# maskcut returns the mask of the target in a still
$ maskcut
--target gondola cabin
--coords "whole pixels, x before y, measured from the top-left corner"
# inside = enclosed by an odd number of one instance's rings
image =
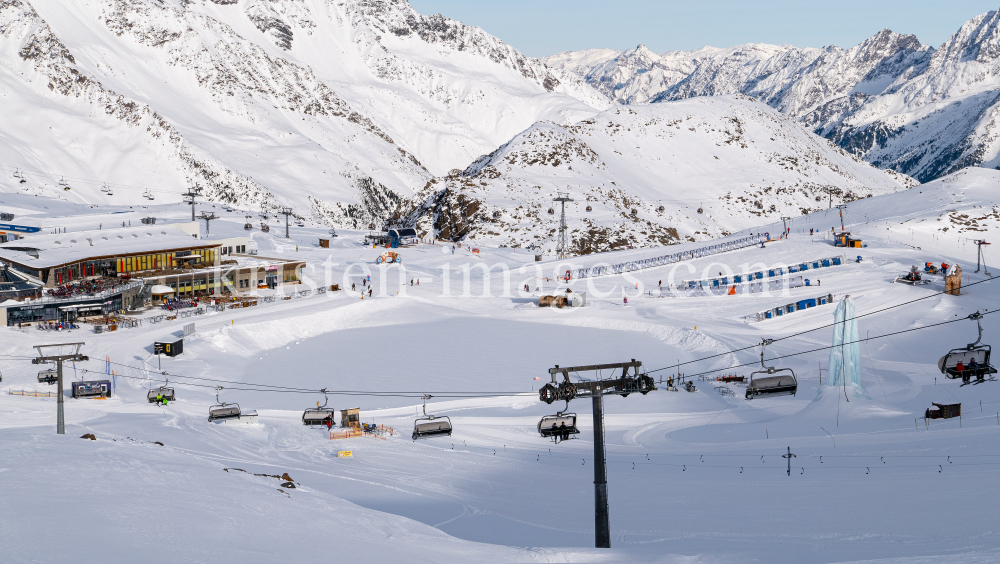
[[[580,432],[577,426],[577,416],[573,413],[567,413],[548,416],[544,416],[539,422],[537,428],[541,436],[546,438],[559,437],[565,437],[568,435],[576,435]]]
[[[317,408],[309,408],[304,411],[302,418],[303,424],[307,426],[327,426],[331,427],[334,423],[335,411],[331,408],[315,407]]]
[[[753,372],[750,376],[750,380],[747,387],[746,396],[748,400],[758,396],[768,397],[767,396],[795,395],[797,391],[797,380],[792,370],[787,368],[777,369],[772,367],[764,371]]]
[[[442,435],[449,436],[452,434],[452,425],[449,417],[437,417],[432,415],[425,418],[416,420],[412,437],[413,441],[419,438],[425,438]]]
[[[49,369],[38,373],[38,382],[40,383],[53,384],[57,382],[58,378],[58,373],[56,369]]]
[[[77,398],[103,398],[110,397],[112,393],[112,386],[110,381],[105,380],[93,381],[71,382],[72,397]]]
[[[157,402],[157,396],[164,400],[171,402],[175,400],[175,393],[173,387],[160,387],[158,388],[149,390],[147,393],[147,397],[148,403],[152,403]]]
[[[354,427],[360,427],[360,408],[351,408],[347,409],[341,410],[341,427],[349,428]]]

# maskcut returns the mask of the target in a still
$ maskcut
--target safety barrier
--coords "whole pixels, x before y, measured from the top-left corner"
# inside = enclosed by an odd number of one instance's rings
[[[334,431],[330,431],[330,440],[337,440],[353,438],[359,438],[363,437],[365,433],[359,429],[350,428],[342,430]]]
[[[570,270],[571,278],[577,279],[619,274],[657,267],[744,248],[757,245],[770,240],[769,235],[755,235],[687,251],[617,264],[608,266],[599,266]]]
[[[41,398],[57,397],[57,393],[53,392],[43,392],[20,390],[15,390],[7,389],[7,395],[17,396],[32,397],[43,397]]]

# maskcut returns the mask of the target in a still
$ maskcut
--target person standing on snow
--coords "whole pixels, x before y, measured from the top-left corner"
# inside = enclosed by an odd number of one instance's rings
[[[624,306],[627,306],[628,304],[628,298],[626,294],[623,298]]]
[[[369,287],[368,293],[370,298],[371,298],[372,294],[372,290],[370,286]]]

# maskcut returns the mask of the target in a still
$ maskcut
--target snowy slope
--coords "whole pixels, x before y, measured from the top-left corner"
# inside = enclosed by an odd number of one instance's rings
[[[414,199],[416,209],[406,220],[429,232],[432,225],[438,235],[519,247],[534,245],[550,252],[554,250],[559,207],[551,200],[563,191],[576,201],[566,205],[570,234],[575,252],[590,252],[632,246],[662,245],[685,240],[701,240],[739,231],[782,216],[798,216],[829,205],[829,188],[836,203],[902,190],[915,184],[910,178],[879,170],[833,146],[767,106],[743,96],[693,99],[652,105],[618,107],[571,126],[539,122],[491,153],[480,158],[461,174],[431,185]]]
[[[963,386],[940,375],[935,363],[945,351],[976,340],[976,327],[964,317],[980,308],[995,309],[1000,290],[973,268],[972,254],[959,238],[997,234],[997,171],[970,169],[906,191],[849,202],[846,227],[864,239],[863,262],[809,273],[814,285],[780,293],[676,299],[647,297],[655,283],[724,269],[735,273],[844,253],[808,228],[826,231],[837,218],[825,210],[793,219],[788,240],[618,277],[573,281],[573,291],[588,291],[588,307],[563,310],[536,307],[530,294],[505,293],[496,268],[484,298],[481,264],[509,264],[513,289],[528,281],[550,291],[560,263],[532,263],[531,252],[482,246],[480,255],[429,245],[401,249],[405,271],[373,264],[382,250],[361,246],[362,232],[344,231],[329,250],[312,246],[323,228],[292,228],[292,241],[254,232],[262,255],[303,258],[311,264],[304,288],[338,282],[347,288],[369,268],[375,292],[372,299],[347,290],[200,315],[180,357],[156,359],[151,344],[179,333],[190,317],[97,335],[84,329],[58,333],[0,327],[0,474],[9,483],[0,503],[0,552],[10,561],[178,562],[312,561],[336,556],[356,562],[561,562],[830,564],[839,562],[988,564],[1000,558],[994,522],[997,493],[990,485],[1000,469],[1000,383]],[[750,374],[759,360],[761,339],[791,336],[766,347],[768,363],[796,371],[797,395],[743,400],[745,389],[694,378],[699,391],[610,397],[604,401],[612,549],[593,547],[593,425],[589,401],[571,401],[581,432],[578,439],[556,444],[537,436],[538,419],[565,407],[539,403],[536,389],[549,367],[640,360],[654,376]],[[106,357],[119,374],[110,400],[66,400],[67,435],[54,436],[54,399],[8,395],[6,391],[54,389],[37,383],[31,357],[41,334],[46,342],[83,342],[90,360],[67,369],[69,380],[104,375]],[[820,294],[850,295],[858,308],[864,392],[829,387],[828,354],[833,308],[827,305],[754,324],[744,315]],[[336,409],[360,406],[363,421],[391,425],[400,432],[384,441],[366,438],[331,441],[323,430],[302,427],[302,409],[324,399],[318,388],[333,390],[328,403]],[[968,276],[961,296],[943,296],[940,277],[924,288],[888,283],[899,272],[927,260],[960,263]],[[33,196],[3,194],[0,203],[54,221],[75,217],[71,231],[107,212]],[[217,426],[205,421],[219,384],[222,399],[260,413],[258,426]],[[422,393],[444,393],[428,401],[428,412],[451,417],[453,436],[411,441]],[[145,402],[147,388],[161,384],[165,371],[179,398],[164,408]],[[963,403],[962,420],[922,420],[931,403]],[[243,233],[241,216],[213,223],[215,237]],[[572,260],[613,262],[651,252],[641,248]],[[188,210],[184,205],[157,203],[155,215],[179,222]],[[996,344],[1000,331],[997,313],[983,319],[984,342]],[[36,541],[55,522],[64,522],[67,533]],[[960,518],[934,518],[941,507],[960,509]],[[498,397],[442,397],[448,394],[503,393]],[[419,276],[421,286],[398,283]]]
[[[210,198],[261,210],[289,204],[301,215],[313,215],[339,225],[358,225],[381,219],[398,199],[425,185],[432,175],[461,167],[541,118],[568,123],[593,114],[610,102],[578,78],[544,66],[478,29],[443,18],[418,15],[405,1],[379,4],[358,1],[334,4],[320,1],[159,2],[18,0],[0,6],[0,95],[3,99],[0,142],[3,189],[54,196],[61,177],[69,180],[73,190],[60,195],[79,202],[142,202],[144,189],[176,202],[188,187],[199,184]],[[112,201],[100,191],[104,182],[117,190]],[[29,183],[11,182],[14,171],[26,173]]]

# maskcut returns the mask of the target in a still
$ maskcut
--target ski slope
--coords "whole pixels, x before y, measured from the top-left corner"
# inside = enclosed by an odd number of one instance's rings
[[[997,171],[967,169],[934,182],[848,204],[844,225],[869,246],[862,249],[835,249],[827,232],[840,221],[834,209],[792,219],[789,239],[618,277],[573,282],[573,291],[588,291],[588,307],[561,310],[536,307],[534,294],[557,289],[553,278],[568,264],[616,263],[655,252],[646,248],[536,263],[528,252],[482,246],[479,254],[436,244],[401,249],[405,274],[373,264],[381,250],[362,247],[360,232],[344,231],[327,250],[315,245],[326,229],[312,225],[253,236],[262,256],[294,256],[310,261],[305,289],[337,282],[348,289],[99,335],[82,330],[56,334],[0,327],[0,475],[7,479],[0,503],[0,550],[7,561],[293,561],[335,556],[359,562],[785,562],[984,563],[1000,560],[994,522],[1000,454],[1000,382],[966,386],[943,378],[935,366],[940,355],[976,340],[976,324],[963,318],[980,308],[997,309],[1000,285],[976,270],[970,239],[995,237]],[[697,393],[659,391],[605,399],[612,549],[593,549],[593,425],[588,401],[572,401],[581,429],[580,439],[554,445],[535,431],[539,418],[564,408],[537,401],[549,367],[639,360],[657,378],[681,371],[688,375],[749,374],[761,351],[755,343],[796,334],[767,347],[767,359],[798,374],[798,395],[746,401],[734,384],[735,397],[718,394],[712,382],[695,379]],[[7,395],[7,390],[52,390],[36,383],[31,345],[77,340],[92,360],[67,369],[68,379],[105,372],[105,357],[119,373],[113,399],[66,400],[67,435],[54,435],[55,400]],[[812,285],[777,295],[657,298],[656,285],[842,254],[864,260],[807,273]],[[802,352],[830,345],[834,306],[823,306],[758,323],[745,318],[757,311],[821,294],[852,295],[860,318],[863,397],[826,386],[828,351]],[[78,206],[25,195],[3,194],[0,204],[71,231],[155,214],[159,222],[185,221],[190,208],[166,203],[143,210]],[[329,440],[325,431],[301,426],[301,411],[324,399],[318,392],[291,393],[287,388],[331,390],[330,407],[360,407],[363,421],[393,426],[399,433],[387,439]],[[926,261],[960,263],[968,277],[961,296],[944,296],[940,276],[921,288],[889,283],[896,275]],[[219,384],[220,399],[259,411],[258,426],[219,426],[205,421]],[[428,412],[451,417],[454,435],[413,442],[409,435],[425,392]],[[191,320],[198,326],[178,358],[153,357],[151,343],[176,335]],[[963,403],[963,418],[924,423],[923,413],[933,403]],[[164,370],[179,399],[163,408],[145,402],[146,389],[162,384]],[[242,235],[243,214],[237,211],[212,224],[212,237]],[[481,268],[471,267],[466,285],[463,265],[508,265],[509,293],[497,266],[486,283]],[[1000,314],[983,319],[984,343],[998,342]],[[349,291],[369,271],[375,288],[371,299]],[[1000,269],[1000,254],[988,250],[987,263]],[[284,392],[249,391],[264,385],[286,387]],[[776,234],[781,228],[769,223],[752,230]],[[784,453],[793,452],[790,476]]]

